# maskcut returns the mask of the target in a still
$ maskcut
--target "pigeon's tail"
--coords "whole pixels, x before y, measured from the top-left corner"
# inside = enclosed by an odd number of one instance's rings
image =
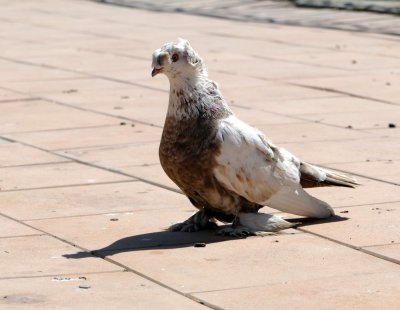
[[[348,176],[323,168],[306,163],[302,162],[300,166],[300,183],[303,188],[317,187],[324,186],[333,186],[354,187],[359,184],[356,180]]]
[[[299,185],[296,187],[285,187],[275,194],[269,199],[265,201],[265,205],[278,210],[288,213],[296,214],[297,215],[315,218],[327,218],[332,216],[335,214],[333,209],[326,203],[310,195]]]
[[[291,223],[278,216],[262,213],[244,213],[240,212],[238,215],[240,225],[245,227],[249,229],[250,231],[255,232],[274,232],[292,227],[296,225],[295,223]]]

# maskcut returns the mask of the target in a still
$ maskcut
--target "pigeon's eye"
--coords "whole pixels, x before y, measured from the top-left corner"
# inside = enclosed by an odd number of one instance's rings
[[[171,58],[172,60],[172,62],[177,62],[179,59],[179,55],[177,54],[173,54]]]

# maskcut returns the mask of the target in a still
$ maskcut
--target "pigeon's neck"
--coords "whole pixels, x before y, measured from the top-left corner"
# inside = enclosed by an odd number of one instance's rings
[[[192,78],[177,79],[170,80],[170,94],[168,112],[167,117],[172,117],[179,120],[184,119],[213,118],[215,119],[224,117],[233,114],[223,98],[216,83],[210,80],[205,76],[200,75]]]

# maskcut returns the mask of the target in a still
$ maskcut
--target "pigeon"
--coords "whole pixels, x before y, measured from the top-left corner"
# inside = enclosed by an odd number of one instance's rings
[[[335,215],[331,206],[307,193],[304,188],[323,186],[335,186],[354,187],[359,184],[355,179],[302,161],[286,150],[275,145],[259,131],[236,117],[222,95],[217,84],[209,79],[204,62],[187,40],[180,39],[175,43],[166,43],[152,54],[152,77],[162,73],[169,79],[170,87],[168,108],[159,149],[159,157],[163,169],[168,176],[182,191],[198,211],[187,220],[172,225],[169,229],[173,231],[193,232],[217,227],[216,220],[228,224],[217,233],[231,236],[262,235],[292,227],[295,225],[279,216],[258,212],[264,205],[283,212],[313,218],[327,218]]]

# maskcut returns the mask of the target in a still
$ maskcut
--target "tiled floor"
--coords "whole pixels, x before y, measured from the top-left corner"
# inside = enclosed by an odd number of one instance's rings
[[[81,0],[0,1],[0,275],[0,308],[9,309],[201,309],[400,309],[400,187],[400,57],[399,40],[393,36],[301,27],[246,23],[174,13],[164,13],[125,8]],[[216,80],[237,116],[261,129],[271,139],[304,160],[356,175],[362,185],[356,189],[338,188],[311,189],[310,193],[330,203],[339,215],[335,220],[305,222],[299,229],[291,229],[270,237],[239,239],[215,236],[212,231],[189,234],[164,231],[171,223],[186,219],[195,210],[163,172],[158,159],[158,146],[168,102],[168,81],[164,76],[150,77],[150,62],[152,50],[178,37],[187,38],[207,63],[210,77]],[[206,247],[193,247],[198,242],[205,243]],[[266,207],[264,212],[278,212]]]

